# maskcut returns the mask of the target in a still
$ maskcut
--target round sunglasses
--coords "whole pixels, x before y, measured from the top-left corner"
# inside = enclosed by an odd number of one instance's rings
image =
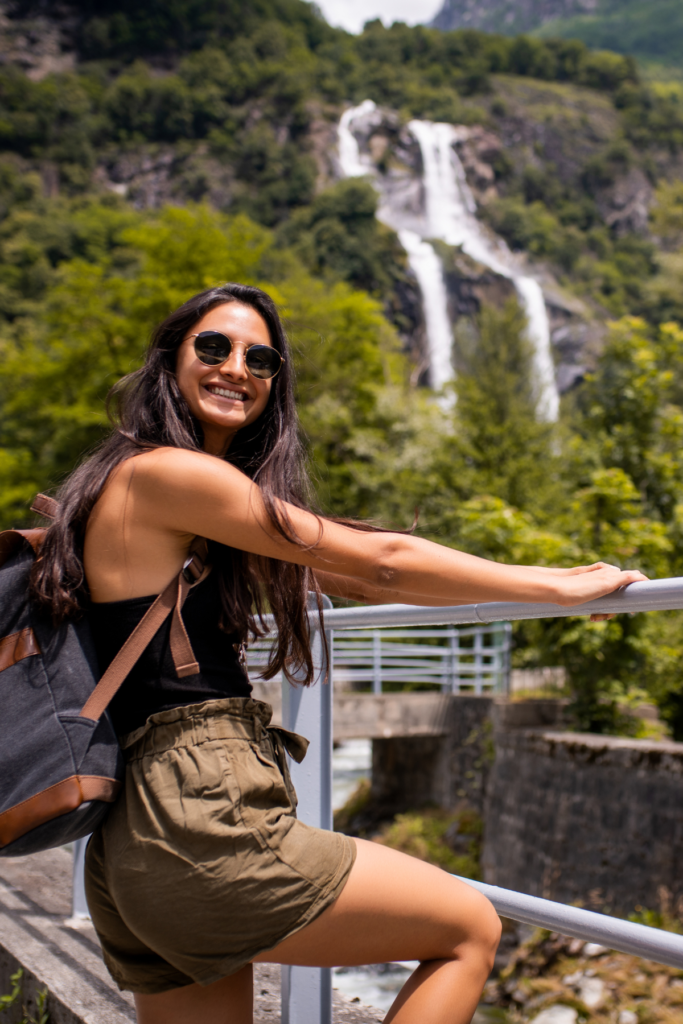
[[[233,344],[230,338],[219,332],[210,330],[188,336],[194,338],[194,350],[197,357],[204,364],[210,366],[216,366],[221,364],[229,358],[233,348]],[[257,344],[246,349],[244,358],[246,366],[250,374],[259,379],[271,379],[279,372],[285,360],[277,350],[269,346]]]

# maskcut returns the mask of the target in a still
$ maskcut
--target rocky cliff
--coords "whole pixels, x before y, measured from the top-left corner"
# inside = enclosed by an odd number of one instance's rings
[[[444,4],[430,25],[443,30],[469,28],[511,34],[528,32],[551,20],[595,12],[599,0],[445,0]]]

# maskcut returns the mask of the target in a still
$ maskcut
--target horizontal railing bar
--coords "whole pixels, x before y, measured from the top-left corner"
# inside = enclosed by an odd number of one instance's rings
[[[449,672],[452,666],[450,662],[442,661],[427,661],[423,659],[391,659],[382,657],[382,670],[403,669],[414,667],[416,671],[429,671],[437,674]],[[337,667],[346,666],[361,669],[366,666],[372,667],[372,662],[368,659],[340,659],[336,662]],[[493,662],[482,662],[479,667],[488,669],[490,671],[497,671],[497,665]],[[473,669],[477,667],[473,662],[463,662],[460,666],[464,669]]]
[[[337,630],[407,625],[430,625],[466,623],[486,624],[499,621],[551,618],[600,614],[683,609],[683,577],[633,583],[604,598],[569,608],[552,603],[536,604],[517,602],[497,602],[437,608],[395,604],[391,605],[331,609],[325,613],[326,628]]]
[[[676,968],[683,968],[683,936],[647,926],[501,888],[466,878],[455,876],[481,892],[488,898],[500,915],[520,922],[544,928],[560,934],[598,943],[610,949],[634,955]]]
[[[450,658],[455,654],[461,657],[480,655],[487,657],[501,657],[505,649],[498,646],[483,646],[477,650],[470,647],[453,648],[442,646],[397,644],[382,642],[381,647],[383,655],[394,657],[409,657]],[[334,649],[343,653],[344,657],[370,657],[374,649],[373,644],[356,645],[347,645],[343,643],[336,643]]]
[[[502,623],[487,623],[469,628],[455,628],[451,629],[446,625],[434,629],[420,628],[412,629],[393,627],[376,627],[383,640],[386,636],[390,641],[398,638],[435,639],[468,638],[481,634],[485,636],[499,637],[502,631],[498,628]],[[368,642],[366,629],[362,629],[346,631],[343,639],[345,643],[350,642],[351,638]]]
[[[388,626],[472,624],[487,625],[497,622],[604,614],[616,614],[683,609],[683,577],[633,583],[606,597],[568,608],[552,603],[539,604],[516,602],[495,602],[435,608],[400,604],[331,609],[326,611],[324,618],[326,628],[336,630],[367,629]],[[317,612],[309,613],[313,629],[317,623]],[[273,627],[272,616],[264,616],[264,625]]]
[[[405,653],[394,648],[388,649],[384,644],[381,648],[384,663],[385,658],[393,662],[422,660],[430,664],[435,663],[439,664],[451,660],[454,656],[463,661],[469,658],[478,657],[496,660],[503,660],[499,649],[484,648],[476,652],[471,651],[471,649],[451,651],[445,648],[435,649],[438,653],[426,655],[423,648],[414,650],[408,649]],[[372,648],[365,651],[351,650],[353,651],[342,650],[340,660],[371,661]]]
[[[436,682],[450,678],[455,673],[427,673],[423,671],[412,673],[396,669],[392,672],[382,672],[382,676],[385,681],[398,681],[403,679],[407,682]],[[351,669],[345,669],[337,666],[335,671],[348,680],[355,681],[360,681],[364,679],[373,680],[373,674],[371,670]],[[496,672],[490,670],[478,672],[474,666],[468,666],[470,671],[455,674],[469,677],[479,674],[489,679],[501,674],[500,670]]]

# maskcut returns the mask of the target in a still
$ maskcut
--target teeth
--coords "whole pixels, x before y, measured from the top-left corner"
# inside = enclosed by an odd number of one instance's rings
[[[209,386],[208,389],[212,393],[231,399],[242,401],[246,401],[247,396],[243,393],[233,391],[215,386]]]

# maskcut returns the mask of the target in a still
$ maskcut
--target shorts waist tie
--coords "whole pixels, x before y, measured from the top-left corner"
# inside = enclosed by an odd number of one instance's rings
[[[301,763],[306,755],[310,743],[306,738],[296,733],[278,726],[269,726],[266,727],[266,731],[271,735],[278,757],[286,751],[296,763]]]

